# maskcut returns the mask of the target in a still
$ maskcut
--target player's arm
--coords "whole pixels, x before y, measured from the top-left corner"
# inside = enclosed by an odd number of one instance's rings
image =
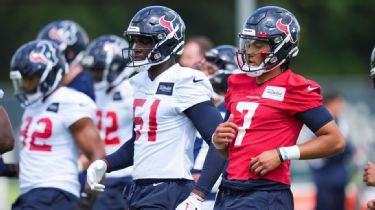
[[[119,170],[133,165],[134,148],[135,134],[133,131],[133,135],[131,139],[121,146],[118,150],[111,154],[106,156],[104,159],[105,164],[106,162],[107,168],[106,172],[110,173],[108,172]]]
[[[2,154],[9,151],[13,149],[14,145],[14,141],[13,130],[7,113],[3,107],[1,105],[0,108],[0,154]]]
[[[316,138],[310,140],[302,144],[297,145],[300,151],[300,159],[313,159],[326,157],[338,154],[343,152],[345,148],[345,140],[332,117],[328,111],[324,106],[322,106],[297,114],[296,117],[306,124],[307,127],[315,133]]]
[[[91,189],[97,191],[104,191],[105,186],[99,183],[106,172],[109,172],[125,168],[129,166],[133,165],[134,144],[135,138],[135,133],[133,130],[133,137],[124,144],[116,151],[100,160],[97,160],[90,165],[87,170],[87,181]]]
[[[184,113],[192,122],[200,134],[203,140],[209,145],[211,144],[211,139],[214,132],[217,126],[222,122],[222,118],[219,111],[218,111],[216,107],[214,107],[211,101],[205,101],[200,103],[199,103],[185,110]]]
[[[217,149],[218,145],[213,142],[209,147],[203,166],[200,176],[192,192],[197,195],[203,199],[207,196],[218,179],[223,171],[226,161],[227,160],[223,157],[227,157],[227,144],[224,149]],[[227,112],[224,118],[224,122],[228,120],[231,112]]]
[[[200,103],[193,106],[184,111],[184,112],[193,123],[196,128],[201,135],[204,140],[209,144],[209,150],[206,157],[202,171],[201,175],[196,186],[193,190],[190,196],[177,207],[177,209],[186,209],[186,204],[190,205],[189,209],[192,208],[196,208],[200,209],[202,205],[203,200],[209,192],[219,177],[225,164],[225,160],[217,153],[215,147],[211,143],[211,138],[217,126],[222,122],[222,118],[219,112],[216,107],[215,108],[209,100],[204,102]]]
[[[300,159],[311,159],[327,157],[343,152],[345,147],[345,143],[344,138],[337,127],[331,115],[323,105],[315,108],[296,114],[296,118],[302,121],[311,130],[315,133],[316,137],[305,143],[286,147],[282,147],[272,150],[265,151],[250,161],[250,165],[249,167],[252,173],[259,176],[263,176],[278,167],[282,161]]]
[[[73,137],[82,151],[84,155],[88,158],[89,162],[91,163],[96,160],[104,157],[105,153],[104,147],[102,143],[101,142],[99,132],[97,128],[92,119],[86,117],[80,119],[69,126],[69,129]]]
[[[68,127],[72,135],[79,147],[90,163],[94,162],[96,160],[103,158],[105,154],[104,146],[101,142],[99,132],[96,126],[91,118],[85,117],[78,120]],[[75,209],[80,210],[86,209],[90,209],[94,203],[97,197],[97,193],[89,190],[88,186],[86,186],[84,192],[82,193]]]

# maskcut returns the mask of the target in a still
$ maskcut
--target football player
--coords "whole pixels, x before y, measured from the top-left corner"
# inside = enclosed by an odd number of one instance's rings
[[[375,46],[371,54],[370,63],[370,78],[372,82],[373,86],[374,89],[375,87]]]
[[[320,86],[315,82],[294,73],[289,67],[292,58],[297,56],[300,27],[297,20],[293,14],[283,8],[271,6],[267,6],[255,10],[246,21],[239,36],[240,43],[238,65],[244,73],[231,75],[228,80],[228,90],[225,100],[227,112],[226,117],[227,121],[219,125],[213,136],[213,142],[218,152],[228,159],[228,163],[215,204],[215,209],[293,209],[293,197],[290,187],[290,166],[291,160],[320,158],[334,155],[343,152],[345,144],[344,138],[337,127],[332,117],[322,104],[322,98],[320,94]],[[305,143],[296,145],[297,138],[304,123],[315,133],[317,137]]]
[[[78,171],[77,161],[80,149],[87,156],[90,162],[103,157],[105,153],[104,148],[100,141],[99,132],[94,122],[96,118],[96,106],[93,100],[84,94],[73,89],[61,86],[61,80],[67,68],[67,64],[63,55],[54,43],[46,40],[37,40],[22,45],[15,53],[12,58],[10,75],[14,88],[16,97],[24,108],[20,134],[20,139],[22,147],[20,153],[20,171],[19,178],[21,194],[11,208],[15,210],[27,208],[40,209],[72,209],[78,200],[79,192]]]
[[[123,39],[114,35],[104,35],[91,42],[87,49],[86,54],[82,61],[82,66],[91,73],[95,83],[95,89],[96,101],[98,108],[97,112],[98,122],[98,127],[100,131],[101,137],[104,142],[107,154],[112,154],[128,140],[132,137],[133,131],[133,96],[132,98],[133,89],[129,82],[128,78],[134,74],[134,68],[125,68],[128,60],[123,58],[122,53],[122,49],[129,48],[129,44]],[[131,186],[132,182],[131,173],[132,166],[124,169],[108,173],[105,180],[106,190],[100,194],[93,208],[98,210],[115,209],[124,209],[124,203],[122,193],[125,186]]]
[[[217,192],[220,181],[219,177],[225,164],[225,160],[218,155],[214,147],[210,147],[200,138],[198,136],[194,146],[194,154],[196,154],[193,170],[192,169],[193,177],[198,181],[190,197],[180,204],[178,209],[189,209],[213,209],[215,197]],[[224,97],[227,91],[227,79],[232,74],[240,72],[236,60],[237,48],[231,45],[220,45],[210,50],[205,53],[205,61],[201,66],[201,70],[208,76],[213,87],[214,93],[212,97],[212,101],[221,114],[223,118],[226,112],[224,102]],[[210,153],[207,159],[205,158],[209,151]],[[205,200],[202,205],[202,200]]]
[[[135,126],[135,135],[118,150],[114,153],[90,165],[87,171],[89,183],[92,189],[104,190],[105,186],[99,183],[104,173],[124,168],[133,164],[133,177],[135,184],[127,195],[130,209],[175,209],[178,204],[188,197],[194,184],[190,170],[193,164],[193,146],[197,129],[205,141],[210,144],[211,137],[216,127],[222,120],[220,114],[210,101],[212,90],[211,84],[202,72],[192,69],[182,67],[175,62],[174,56],[183,48],[185,28],[184,22],[176,12],[166,7],[160,6],[149,6],[136,13],[125,32],[126,37],[129,43],[129,48],[124,50],[124,54],[129,55],[129,66],[134,66],[140,72],[129,80],[134,88],[133,99],[133,119]]]
[[[84,93],[94,100],[95,100],[94,87],[93,88],[94,83],[93,80],[88,72],[84,71],[80,63],[84,55],[84,52],[89,42],[89,39],[85,30],[77,23],[73,21],[69,20],[57,20],[59,21],[54,21],[48,24],[41,29],[36,39],[44,39],[52,41],[56,44],[63,53],[67,62],[70,65],[63,77],[63,84]]]
[[[364,169],[363,180],[368,186],[375,186],[375,165],[373,162],[369,161]],[[375,46],[371,54],[370,63],[370,78],[372,81],[373,86],[375,89]],[[375,210],[375,199],[368,201],[367,206],[369,210]]]

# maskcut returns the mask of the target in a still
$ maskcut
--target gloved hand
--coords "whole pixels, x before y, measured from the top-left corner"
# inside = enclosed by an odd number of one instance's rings
[[[103,184],[99,184],[99,183],[102,179],[107,169],[107,167],[106,163],[102,160],[97,160],[90,164],[90,165],[87,170],[87,182],[89,185],[91,190],[100,191],[104,191],[105,187]]]
[[[97,198],[98,194],[97,192],[92,192],[94,191],[85,190],[87,191],[82,192],[80,196],[79,200],[76,206],[75,210],[92,210],[93,207]]]
[[[203,208],[203,203],[204,199],[197,195],[193,193],[191,193],[190,196],[177,206],[176,210],[202,210]]]

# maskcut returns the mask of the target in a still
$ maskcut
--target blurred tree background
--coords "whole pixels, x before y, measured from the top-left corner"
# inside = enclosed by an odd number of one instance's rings
[[[104,34],[114,34],[121,35],[133,15],[141,8],[151,5],[165,5],[177,11],[183,18],[187,27],[187,37],[194,35],[205,35],[211,38],[215,44],[236,44],[236,38],[238,31],[235,30],[235,1],[216,0],[199,0],[181,1],[163,0],[153,1],[139,0],[135,1],[105,0],[67,0],[63,1],[55,0],[35,0],[31,1],[25,0],[0,0],[0,17],[1,23],[0,48],[0,77],[2,81],[8,80],[8,72],[11,56],[20,45],[35,38],[39,30],[49,22],[59,19],[71,19],[82,25],[88,32],[90,40]],[[257,0],[255,6],[274,5],[284,7],[296,15],[301,25],[300,53],[293,66],[294,71],[307,75],[367,75],[369,68],[369,57],[374,44],[373,36],[375,32],[372,21],[375,20],[375,0],[331,0],[297,1]]]

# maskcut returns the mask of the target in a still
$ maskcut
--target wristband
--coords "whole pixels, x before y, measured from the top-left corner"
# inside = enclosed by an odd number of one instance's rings
[[[284,161],[281,154],[280,149],[281,148],[277,148],[277,151],[280,162],[283,162]]]
[[[221,150],[227,148],[228,144],[227,143],[223,144],[216,144],[213,139],[213,135],[214,135],[213,133],[211,140],[212,143],[216,149]]]
[[[283,147],[278,148],[279,153],[280,152],[282,160],[284,161],[289,160],[296,160],[300,159],[300,151],[297,145],[293,145],[295,146]]]

